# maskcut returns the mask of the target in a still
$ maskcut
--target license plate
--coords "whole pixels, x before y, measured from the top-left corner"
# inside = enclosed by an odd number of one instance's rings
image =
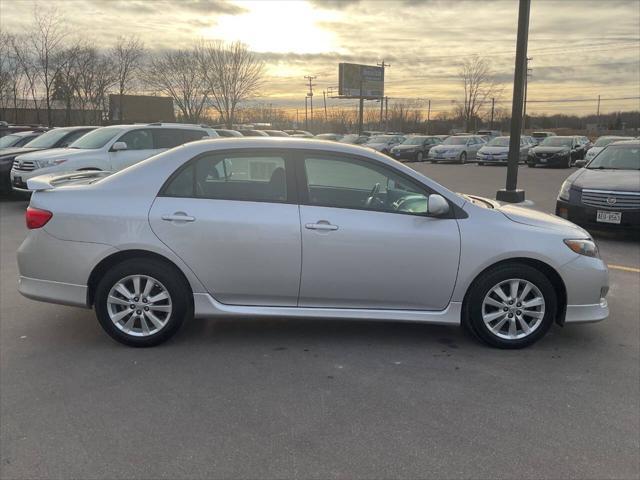
[[[395,156],[398,157],[400,157],[401,153],[400,155],[400,152],[395,152]]]
[[[540,161],[542,163],[547,163],[547,159],[543,158],[541,158]]]
[[[598,222],[616,224],[621,224],[621,212],[617,212],[607,211],[598,210],[596,220]]]
[[[23,177],[18,176],[14,177],[14,182],[12,182],[16,185],[20,185],[24,182],[22,182],[22,178]]]

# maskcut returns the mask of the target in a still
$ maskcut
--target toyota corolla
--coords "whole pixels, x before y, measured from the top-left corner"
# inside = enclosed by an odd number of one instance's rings
[[[278,317],[419,322],[463,326],[485,343],[500,348],[522,348],[540,339],[553,324],[599,321],[607,317],[608,272],[589,233],[564,219],[512,205],[501,205],[491,200],[456,194],[421,174],[369,148],[310,140],[267,138],[234,138],[212,141],[198,141],[177,147],[119,172],[78,172],[62,176],[48,175],[28,180],[33,194],[26,215],[29,232],[18,252],[19,292],[32,299],[95,309],[98,320],[109,336],[130,346],[151,346],[167,340],[191,317]]]

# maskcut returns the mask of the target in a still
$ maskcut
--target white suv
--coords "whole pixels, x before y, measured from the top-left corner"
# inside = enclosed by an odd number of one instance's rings
[[[214,129],[205,126],[182,124],[154,123],[150,124],[118,125],[99,128],[85,135],[73,143],[67,148],[34,152],[18,156],[14,161],[10,174],[12,189],[27,192],[27,180],[33,177],[51,173],[60,173],[81,170],[94,170],[117,171],[139,162],[163,151],[188,142],[208,137],[219,137]]]

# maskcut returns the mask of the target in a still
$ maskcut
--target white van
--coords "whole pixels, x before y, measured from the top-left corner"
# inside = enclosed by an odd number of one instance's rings
[[[214,129],[205,126],[171,123],[154,123],[150,124],[117,125],[99,128],[81,137],[66,148],[28,153],[15,158],[10,174],[12,189],[20,191],[29,192],[26,183],[29,178],[51,173],[61,173],[82,170],[94,170],[115,171],[120,170],[166,150],[188,142],[210,137],[219,137]]]

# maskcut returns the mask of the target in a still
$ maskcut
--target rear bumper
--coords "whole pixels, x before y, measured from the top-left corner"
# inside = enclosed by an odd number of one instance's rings
[[[88,308],[87,301],[87,286],[47,280],[36,279],[23,276],[20,276],[18,282],[18,291],[24,296],[30,299],[40,301]]]

